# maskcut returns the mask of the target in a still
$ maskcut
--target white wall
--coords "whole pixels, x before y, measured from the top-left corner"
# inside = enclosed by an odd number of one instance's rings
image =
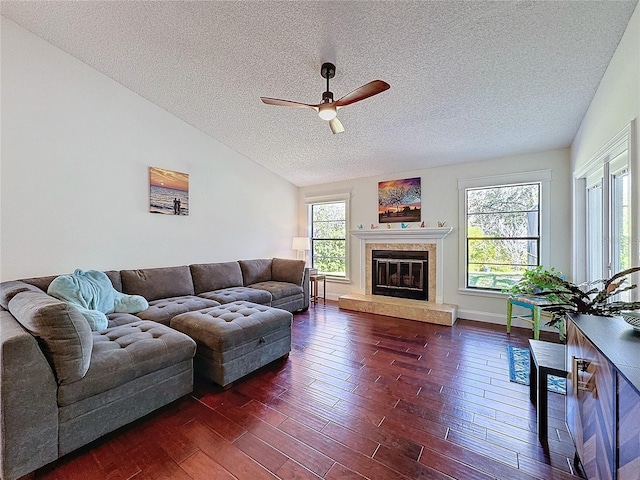
[[[459,317],[505,324],[506,310],[505,298],[463,294],[458,291],[459,281],[458,275],[460,258],[458,247],[458,179],[481,177],[548,169],[552,170],[551,193],[550,238],[552,247],[549,253],[549,265],[568,273],[571,265],[570,190],[571,182],[569,149],[563,149],[444,167],[405,172],[394,175],[364,178],[355,180],[301,188],[299,200],[299,234],[306,234],[307,216],[304,198],[346,192],[351,194],[350,213],[351,229],[356,229],[359,223],[368,229],[371,223],[377,224],[377,189],[379,181],[416,177],[422,177],[422,217],[427,226],[436,226],[436,221],[446,221],[448,226],[454,227],[454,231],[444,239],[444,281],[443,302],[459,305]],[[361,268],[357,240],[351,237],[350,250],[351,284],[327,283],[328,297],[335,298],[341,294],[360,291],[358,270]]]
[[[2,114],[0,262],[2,280],[69,272],[76,268],[109,269],[148,267],[275,256],[296,257],[291,250],[291,239],[296,232],[297,188],[228,148],[105,76],[2,17],[2,67],[1,76]],[[148,166],[156,166],[188,173],[190,177],[190,216],[178,217],[148,213]]]
[[[638,143],[640,139],[640,85],[640,3],[636,8],[608,67],[571,146],[572,172],[583,170],[593,157],[617,134],[635,119],[635,132],[632,130],[629,160],[630,164],[631,186],[631,216],[632,240],[636,258],[640,258],[640,151]],[[580,280],[586,279],[586,269],[584,265],[585,245],[585,227],[583,219],[585,215],[585,203],[583,197],[583,183],[576,182],[574,197],[574,221],[573,244],[577,247],[573,266],[574,274]],[[635,283],[640,282],[640,275],[636,275]]]
[[[632,16],[625,32],[619,44],[577,133],[571,148],[572,165],[575,172],[584,166],[594,154],[634,118],[638,118],[640,114],[640,6],[637,6]]]

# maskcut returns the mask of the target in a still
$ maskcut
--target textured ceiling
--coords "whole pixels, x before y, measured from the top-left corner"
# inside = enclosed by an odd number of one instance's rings
[[[1,14],[199,129],[298,186],[426,168],[569,146],[638,1],[619,1],[381,2],[327,1],[319,2],[111,2],[1,1]],[[312,110],[262,105],[260,95],[318,104],[325,86],[319,67],[325,61],[336,63],[337,71],[330,88],[337,98],[376,78],[391,83],[391,90],[340,110],[338,115],[346,131],[336,136]]]

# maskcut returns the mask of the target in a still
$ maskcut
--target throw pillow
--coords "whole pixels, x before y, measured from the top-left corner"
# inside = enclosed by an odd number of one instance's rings
[[[282,282],[286,282],[301,286],[303,279],[305,267],[305,262],[302,260],[298,260],[274,258],[272,262],[272,280]]]
[[[190,265],[191,273],[193,280],[196,295],[206,292],[210,292],[231,287],[239,287],[243,286],[243,277],[240,265],[237,261],[229,262],[202,264],[196,264]]]
[[[9,311],[23,327],[36,338],[46,358],[51,365],[59,384],[71,383],[83,378],[89,368],[93,342],[92,333],[86,320],[75,307],[67,303],[59,301],[41,291],[24,291],[15,295],[8,304]]]
[[[253,260],[240,260],[239,263],[242,271],[244,286],[252,285],[256,283],[270,281],[271,279],[271,269],[272,259],[255,259]]]
[[[24,291],[34,291],[44,293],[40,289],[34,286],[24,282],[20,281],[8,281],[0,284],[0,306],[6,310],[8,310],[8,305],[11,299],[16,295]]]

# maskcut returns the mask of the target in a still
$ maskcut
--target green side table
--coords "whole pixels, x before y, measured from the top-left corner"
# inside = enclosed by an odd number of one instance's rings
[[[510,333],[513,314],[513,305],[530,310],[531,314],[519,315],[515,315],[515,318],[527,321],[532,324],[534,339],[539,341],[540,331],[540,320],[542,307],[552,303],[545,297],[527,296],[521,295],[517,296],[510,296],[507,300],[507,333]]]

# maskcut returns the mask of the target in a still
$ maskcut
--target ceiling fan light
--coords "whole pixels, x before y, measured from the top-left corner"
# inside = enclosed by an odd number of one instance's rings
[[[319,107],[319,109],[318,113],[320,118],[324,120],[329,121],[333,119],[337,116],[337,112],[335,106],[332,104],[324,104]]]

